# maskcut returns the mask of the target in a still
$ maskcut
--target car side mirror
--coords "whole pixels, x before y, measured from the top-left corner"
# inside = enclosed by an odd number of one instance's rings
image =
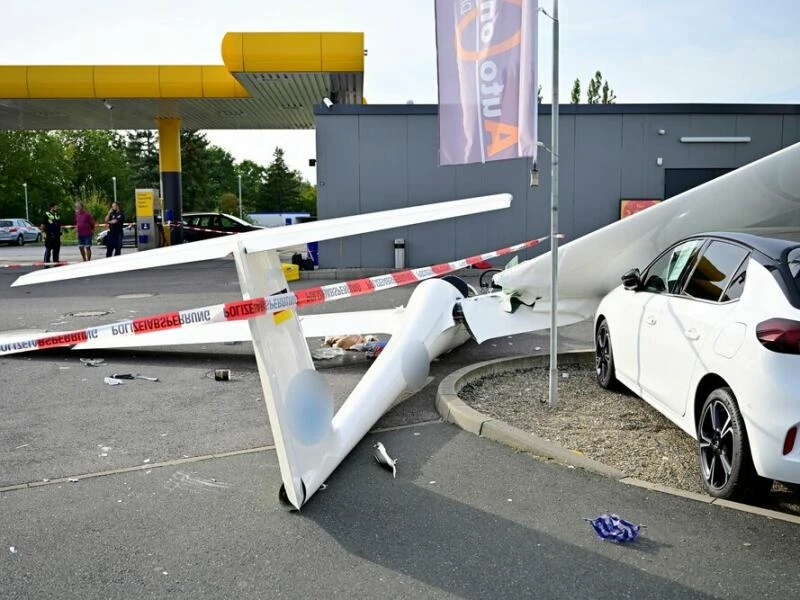
[[[622,275],[621,279],[623,284],[624,288],[630,290],[637,290],[641,285],[641,276],[638,268],[633,268]]]

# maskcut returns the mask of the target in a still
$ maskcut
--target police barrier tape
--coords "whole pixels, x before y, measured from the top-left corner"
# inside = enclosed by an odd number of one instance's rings
[[[247,300],[243,300],[126,320],[105,325],[29,338],[0,339],[0,356],[32,350],[71,346],[103,337],[127,336],[183,327],[202,325],[219,322],[251,319],[262,315],[281,312],[291,308],[307,306],[371,293],[422,281],[456,271],[477,263],[535,246],[551,237],[547,236],[494,251],[452,262],[322,286]]]
[[[11,268],[34,267],[42,267],[63,266],[69,264],[74,264],[81,261],[69,261],[47,262],[43,262],[39,262],[23,263],[14,263],[0,264],[0,268]]]

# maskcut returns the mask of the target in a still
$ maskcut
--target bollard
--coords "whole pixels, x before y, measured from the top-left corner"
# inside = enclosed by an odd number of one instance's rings
[[[396,238],[394,241],[395,263],[395,269],[403,269],[405,266],[405,242],[403,238]]]

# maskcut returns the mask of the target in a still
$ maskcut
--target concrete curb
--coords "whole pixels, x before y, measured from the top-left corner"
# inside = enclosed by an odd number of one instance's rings
[[[464,403],[457,393],[468,384],[489,375],[549,365],[549,355],[496,359],[462,368],[443,379],[438,388],[436,398],[436,409],[444,421],[458,426],[466,431],[518,450],[615,479],[624,484],[672,495],[708,504],[716,505],[773,519],[800,524],[800,516],[793,515],[686,491],[629,477],[623,472],[530,433],[483,414]],[[594,351],[580,350],[558,354],[558,361],[594,364]]]

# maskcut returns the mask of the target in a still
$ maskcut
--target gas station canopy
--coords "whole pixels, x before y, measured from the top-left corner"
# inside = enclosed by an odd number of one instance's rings
[[[156,129],[156,119],[180,118],[183,129],[312,129],[314,125],[313,107],[327,98],[338,104],[362,104],[364,58],[363,33],[318,33],[249,33],[227,33],[222,40],[222,65],[116,66],[0,66],[0,129]]]

